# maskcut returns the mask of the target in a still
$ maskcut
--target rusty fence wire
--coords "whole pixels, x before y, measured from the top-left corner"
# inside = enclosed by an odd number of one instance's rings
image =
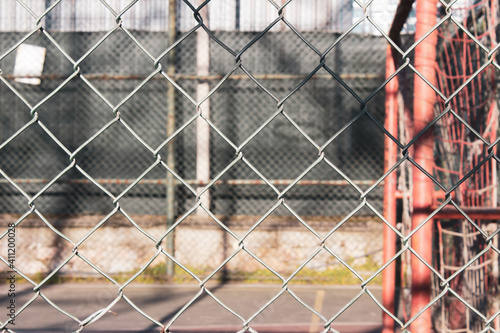
[[[354,2],[365,14],[342,33],[299,31],[286,14],[299,0],[281,2],[263,1],[273,16],[259,32],[224,32],[211,30],[206,10],[217,1],[179,1],[175,4],[194,15],[191,29],[169,34],[128,30],[127,14],[138,0],[117,9],[105,0],[98,2],[111,17],[112,29],[101,33],[64,33],[45,28],[46,20],[65,1],[52,1],[42,12],[34,11],[27,1],[18,0],[17,5],[31,16],[32,31],[3,33],[0,45],[0,92],[2,124],[0,150],[2,232],[0,239],[7,250],[13,229],[20,244],[24,238],[32,251],[14,259],[2,248],[3,271],[11,270],[34,286],[32,298],[17,309],[16,317],[40,298],[76,324],[80,332],[106,314],[122,299],[161,330],[169,331],[179,317],[202,296],[208,296],[241,322],[241,332],[254,332],[253,320],[286,293],[319,319],[323,332],[337,332],[333,327],[337,319],[363,296],[368,296],[404,331],[426,311],[451,294],[480,320],[482,332],[495,332],[494,322],[500,313],[483,312],[453,289],[452,281],[488,252],[499,252],[495,238],[500,229],[484,230],[460,208],[463,204],[452,195],[487,163],[498,163],[496,135],[486,138],[449,104],[473,79],[466,80],[449,94],[432,85],[416,68],[414,49],[447,22],[452,22],[475,43],[484,60],[470,77],[475,78],[485,68],[500,69],[494,56],[497,48],[483,43],[453,16],[453,4],[439,3],[441,15],[427,35],[402,49],[368,10],[373,3]],[[452,114],[487,152],[464,177],[450,185],[418,165],[411,149],[427,129]],[[412,246],[412,237],[446,206],[455,206],[485,246],[449,276],[421,258]],[[446,107],[425,129],[409,138],[400,139],[384,127],[384,87],[403,72],[418,76],[434,90]],[[444,197],[437,208],[414,229],[393,226],[382,215],[382,183],[404,165],[412,165],[432,181]],[[371,289],[386,268],[410,253],[430,270],[438,290],[433,300],[411,317],[387,310]],[[166,323],[150,316],[127,297],[127,287],[160,262],[171,276],[182,274],[199,285],[199,292]],[[51,279],[68,269],[78,272],[89,269],[115,286],[117,293],[113,301],[86,318],[79,318],[51,300],[43,291]],[[248,318],[221,301],[207,284],[244,265],[268,273],[282,288]],[[333,266],[341,266],[353,277],[360,292],[337,313],[322,314],[295,293],[293,283],[306,271]],[[9,70],[15,68],[21,47],[43,45],[48,69],[41,75],[19,77]],[[381,262],[381,241],[367,238],[366,230],[380,234],[383,227],[392,229],[401,247],[389,261]],[[124,252],[120,234],[106,227],[129,226],[138,259],[127,258],[113,269],[113,261]],[[383,137],[388,137],[400,150],[399,160],[385,172],[383,168]],[[384,78],[386,44],[391,45],[402,61],[395,72]],[[281,231],[284,238],[273,247],[265,236],[268,228]],[[355,34],[356,27],[368,22],[380,35],[366,36]],[[200,245],[212,246],[220,237],[225,247],[214,256]],[[50,238],[50,251],[35,254],[37,245],[42,237]],[[180,251],[179,239],[191,239],[190,250]],[[12,333],[16,329],[6,321],[0,322],[0,328]],[[196,268],[196,260],[202,263],[211,261],[204,271]],[[41,279],[33,278],[31,271],[43,271]],[[207,223],[218,230],[217,236],[210,233]],[[41,256],[36,263],[25,264],[34,256]],[[111,273],[126,272],[123,280]],[[299,253],[293,239],[302,243]]]

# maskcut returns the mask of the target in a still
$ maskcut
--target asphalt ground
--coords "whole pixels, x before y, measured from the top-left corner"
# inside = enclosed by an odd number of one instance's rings
[[[137,307],[156,320],[166,325],[200,290],[199,286],[191,285],[165,285],[133,284],[124,288],[124,293]],[[301,304],[286,291],[250,322],[250,327],[260,333],[271,332],[309,333],[323,331],[324,322]],[[108,306],[117,296],[117,287],[111,284],[72,284],[45,285],[41,290],[46,298],[64,310],[82,320],[99,310]],[[204,291],[175,321],[169,331],[174,333],[201,332],[237,332],[241,330],[243,322],[224,308]],[[207,289],[224,304],[245,319],[249,319],[281,291],[280,286],[261,284],[226,284],[224,285],[207,285]],[[73,332],[79,328],[77,323],[52,307],[43,297],[39,296],[15,320],[15,326],[7,326],[18,332]],[[308,305],[329,319],[337,313],[360,292],[360,287],[338,286],[311,286],[293,285],[288,288]],[[159,332],[160,328],[138,312],[128,303],[121,298],[112,308],[113,313],[106,313],[97,321],[86,326],[81,332]],[[365,294],[335,320],[333,327],[340,332],[352,333],[356,332],[375,333],[381,330],[382,311],[370,297]],[[16,286],[15,302],[18,309],[35,295],[28,284],[21,284]],[[9,300],[5,284],[3,289],[0,299],[1,308],[6,312],[0,320],[5,320]],[[377,299],[381,300],[381,288],[372,286],[370,290]]]

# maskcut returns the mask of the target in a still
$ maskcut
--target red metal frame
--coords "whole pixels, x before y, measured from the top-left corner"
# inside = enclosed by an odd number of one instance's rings
[[[412,276],[412,291],[411,317],[418,316],[411,325],[411,331],[415,333],[430,333],[432,324],[430,311],[419,313],[431,301],[431,272],[423,262],[414,257],[411,264]],[[421,222],[427,218],[432,209],[434,186],[431,179],[414,167],[413,178],[413,206],[412,227],[416,228]],[[434,118],[435,93],[432,88],[417,75],[415,75],[414,92],[414,111],[413,115],[414,133],[419,133]],[[415,47],[415,69],[432,84],[436,86],[435,74],[437,34],[433,32]],[[434,167],[434,140],[432,131],[427,130],[414,145],[414,161],[431,175]],[[417,1],[417,20],[415,40],[418,40],[429,32],[436,23],[437,0],[432,0]],[[412,238],[412,248],[428,263],[432,263],[432,245],[428,241],[432,239],[433,225],[432,221],[428,221]],[[392,133],[397,133],[397,93],[393,93],[395,87],[397,92],[397,81],[393,79],[386,87],[386,128]],[[396,188],[395,175],[390,175],[386,182],[384,192],[384,214],[389,223],[395,226],[396,212]],[[389,312],[394,313],[395,279],[395,265],[391,265],[384,270],[383,293],[383,305]],[[384,233],[384,258],[387,262],[396,254],[396,235],[386,226]],[[390,140],[386,139],[386,151],[385,166],[386,170],[395,163],[396,153]],[[383,333],[394,332],[394,323],[390,317],[384,313],[383,318]],[[391,75],[395,70],[392,54],[389,49],[386,65],[387,76]]]
[[[385,127],[394,137],[397,137],[398,127],[398,107],[397,98],[399,87],[398,78],[394,77],[385,87],[385,106],[386,110]],[[389,222],[391,226],[396,227],[396,198],[397,176],[394,171],[385,179],[384,186],[383,211],[385,219]],[[383,289],[382,302],[385,308],[391,313],[395,313],[396,264],[392,263],[383,270]],[[384,226],[384,230],[383,234],[384,244],[383,261],[387,262],[393,258],[396,253],[396,246],[397,236],[389,226]],[[397,156],[398,146],[386,135],[384,144],[385,148],[384,163],[384,172],[387,172],[397,161]],[[386,55],[386,77],[390,77],[396,70],[392,52],[392,48],[388,45]],[[394,321],[387,313],[383,312],[383,328],[382,333],[387,333],[394,332]]]
[[[426,333],[432,331],[432,322],[430,309],[421,313],[419,312],[431,302],[431,271],[418,258],[414,257],[411,264],[412,278],[412,290],[411,317],[419,316],[412,322],[410,329],[413,333]],[[443,193],[435,191],[433,181],[415,167],[413,171],[413,188],[412,197],[413,205],[412,226],[413,230],[423,222],[436,208]],[[413,124],[413,133],[418,134],[433,120],[436,95],[433,89],[416,74],[414,83]],[[432,31],[415,49],[415,69],[437,88],[436,75],[436,55],[437,33]],[[431,175],[435,167],[434,160],[434,143],[433,130],[429,128],[410,149],[414,161]],[[385,127],[393,136],[398,137],[398,81],[396,76],[385,86],[386,110]],[[423,0],[417,2],[417,22],[415,40],[418,40],[430,32],[436,23],[437,0]],[[428,264],[432,264],[433,252],[432,240],[434,220],[429,220],[412,238],[411,246]],[[403,196],[397,189],[396,172],[386,178],[384,186],[384,217],[392,226],[396,226],[396,201]],[[391,264],[383,272],[383,290],[382,303],[389,312],[395,313],[395,301],[396,273],[395,264]],[[470,207],[461,208],[471,219],[478,220],[485,219],[500,220],[500,210],[495,206],[490,208],[478,207]],[[396,253],[396,235],[387,225],[384,230],[384,262],[391,260]],[[386,172],[396,163],[398,151],[395,143],[386,136],[384,168]],[[464,219],[463,215],[452,207],[446,207],[434,216],[435,220],[446,219]],[[388,47],[386,63],[386,78],[395,72],[395,65],[392,50]],[[399,31],[402,25],[400,21],[406,21],[406,15],[404,20],[400,17],[396,18],[391,29],[391,37],[396,43],[399,39]],[[391,317],[383,312],[383,333],[394,332],[394,322]],[[491,131],[497,132],[496,125]],[[499,325],[497,320],[494,327]],[[494,197],[492,202],[498,201]]]
[[[414,333],[427,333],[432,331],[431,311],[429,310],[419,314],[422,309],[430,303],[431,297],[431,271],[423,262],[414,257],[411,263],[412,280],[411,292],[412,296],[411,309],[411,317],[419,315],[411,325],[410,330]],[[436,95],[432,87],[415,74],[414,89],[414,109],[413,113],[414,133],[419,133],[434,119],[434,108],[436,100]],[[434,187],[433,181],[415,167],[413,173],[413,205],[412,228],[414,229],[426,219],[432,207]],[[415,47],[415,69],[433,85],[437,85],[435,70],[436,66],[436,55],[437,34],[435,30]],[[436,23],[437,0],[416,1],[416,16],[417,20],[415,37],[417,41],[429,32]],[[434,139],[432,130],[427,130],[414,145],[414,160],[418,165],[431,174],[433,173],[434,163]],[[411,246],[425,262],[432,264],[432,243],[433,225],[432,221],[428,221],[420,230],[413,235],[411,242]]]

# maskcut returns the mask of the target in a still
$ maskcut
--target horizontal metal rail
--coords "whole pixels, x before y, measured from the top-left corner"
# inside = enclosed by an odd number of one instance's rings
[[[500,222],[500,208],[471,207],[460,207],[471,219],[492,220],[495,222]],[[455,209],[451,208],[447,208],[445,207],[438,212],[435,216],[435,218],[440,219],[464,219],[465,217],[460,212]]]
[[[300,180],[296,185],[311,186],[344,186],[351,185],[350,183],[344,180]],[[242,185],[266,185],[265,181],[258,179],[234,179],[232,180],[218,180],[212,185],[229,185],[233,186]],[[95,181],[100,184],[105,184],[126,185],[134,183],[137,180],[133,179],[101,178],[96,178]],[[52,180],[39,178],[28,179],[24,178],[13,179],[13,181],[18,184],[47,184]],[[166,179],[142,179],[136,184],[149,185],[166,185],[167,181]],[[88,184],[93,183],[87,179],[73,179],[71,180],[60,180],[55,183],[57,184]],[[273,185],[289,185],[295,182],[295,180],[289,179],[272,179],[268,181]],[[361,186],[370,186],[376,183],[376,180],[353,180],[352,183]],[[184,182],[190,185],[204,186],[210,183],[212,181],[204,181],[191,179]],[[4,184],[9,183],[6,179],[0,179],[0,184]],[[176,180],[176,185],[180,185],[182,183]],[[383,182],[379,184],[383,185]]]
[[[90,81],[109,80],[117,81],[138,80],[144,81],[148,76],[134,75],[113,75],[102,73],[104,74],[85,74],[85,78]],[[255,74],[253,78],[260,80],[302,80],[308,77],[308,74]],[[170,77],[175,80],[217,81],[219,81],[225,77],[222,75],[206,75],[184,74],[171,74]],[[380,74],[354,73],[338,74],[341,79],[346,80],[358,79],[363,80],[383,80],[384,76]],[[53,80],[55,81],[67,79],[67,76],[56,74],[45,74],[40,76],[25,76],[5,75],[4,77],[10,80],[22,78],[38,78],[42,80]],[[248,75],[234,74],[226,78],[229,80],[239,81],[240,80],[252,80]],[[335,80],[330,74],[317,74],[310,79],[323,80]],[[164,77],[154,77],[149,80],[164,80]]]

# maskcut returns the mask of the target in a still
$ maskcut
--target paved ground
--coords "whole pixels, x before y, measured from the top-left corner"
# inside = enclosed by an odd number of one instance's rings
[[[167,324],[180,309],[200,290],[198,286],[186,285],[130,285],[125,290],[125,295],[141,309],[157,321]],[[65,284],[43,287],[43,294],[52,302],[82,320],[101,308],[106,307],[117,295],[117,289],[113,285],[93,284]],[[321,321],[286,292],[254,319],[250,325],[259,332],[320,332],[322,328]],[[194,302],[174,323],[170,331],[179,333],[196,332],[236,332],[242,328],[242,321],[222,307],[206,294]],[[223,286],[209,285],[209,290],[226,305],[245,319],[249,318],[255,313],[280,291],[280,287],[273,285],[242,285],[228,284]],[[71,332],[78,328],[75,322],[48,305],[46,300],[39,297],[16,319],[15,332]],[[303,286],[291,286],[290,289],[307,304],[315,309],[328,319],[334,315],[360,291],[359,287]],[[158,327],[141,315],[122,299],[111,309],[116,315],[109,313],[105,315],[98,321],[86,327],[82,332],[159,332]],[[356,303],[340,316],[333,327],[342,332],[380,332],[381,311],[370,297],[363,295]],[[34,296],[28,285],[18,285],[16,292],[16,303],[19,307]],[[1,308],[5,309],[8,300],[6,292],[2,292],[0,299]],[[381,290],[377,288],[371,290],[377,299],[381,300]]]

